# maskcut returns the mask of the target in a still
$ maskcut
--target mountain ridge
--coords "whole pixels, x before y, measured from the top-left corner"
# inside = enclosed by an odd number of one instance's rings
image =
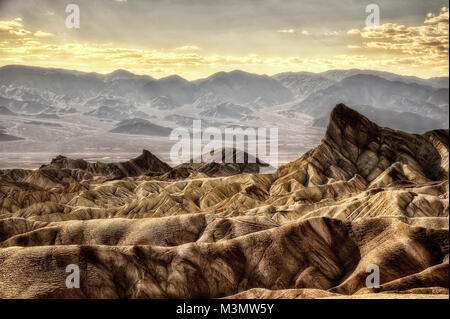
[[[271,76],[254,74],[239,70],[228,72],[218,72],[208,77],[192,81],[184,79],[177,75],[168,76],[160,79],[139,75],[120,69],[104,75],[55,69],[15,66],[5,66],[0,69],[0,105],[8,108],[15,113],[29,115],[37,115],[45,113],[64,114],[65,110],[70,109],[88,116],[94,115],[100,120],[124,120],[156,113],[156,118],[162,121],[176,109],[181,111],[183,116],[215,117],[213,109],[221,108],[221,105],[237,105],[248,114],[236,114],[229,118],[223,115],[223,124],[230,120],[236,122],[269,119],[272,111],[285,118],[312,116],[312,123],[324,123],[333,106],[338,102],[352,106],[365,105],[366,109],[359,109],[367,116],[373,116],[377,120],[383,118],[388,111],[405,113],[409,120],[387,121],[386,125],[398,129],[421,133],[414,126],[424,131],[436,128],[447,128],[449,124],[447,119],[449,110],[448,87],[445,83],[445,78],[422,79],[385,72],[365,70],[332,70],[320,73],[302,72],[287,72]],[[406,123],[412,119],[415,123]]]

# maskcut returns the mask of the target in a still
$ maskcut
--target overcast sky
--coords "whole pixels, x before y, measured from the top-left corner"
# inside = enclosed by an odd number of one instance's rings
[[[176,73],[188,79],[204,77],[218,71],[239,69],[262,74],[273,74],[286,71],[322,71],[330,69],[368,68],[424,77],[448,75],[448,1],[434,0],[399,0],[373,1],[339,0],[149,0],[78,0],[66,1],[44,0],[0,0],[0,65],[22,64],[73,69],[105,73],[121,68],[138,73],[161,77]],[[67,29],[65,8],[68,3],[78,3],[81,12],[80,29]],[[380,6],[381,26],[373,28],[365,28],[366,6],[374,2]]]

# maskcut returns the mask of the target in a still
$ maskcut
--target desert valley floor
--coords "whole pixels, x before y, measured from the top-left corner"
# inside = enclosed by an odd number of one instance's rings
[[[449,278],[449,130],[434,130],[421,135],[406,133],[379,126],[341,103],[333,109],[322,142],[297,159],[268,174],[259,174],[259,163],[223,164],[217,163],[187,164],[171,167],[148,151],[136,158],[122,163],[96,163],[60,156],[38,169],[6,169],[0,171],[0,298],[358,298],[448,298]],[[68,289],[65,284],[69,263],[80,267],[80,289]],[[366,288],[367,265],[376,264],[380,271],[380,287]]]

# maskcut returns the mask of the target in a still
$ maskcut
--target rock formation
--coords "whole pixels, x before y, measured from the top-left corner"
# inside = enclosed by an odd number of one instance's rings
[[[189,163],[173,169],[146,151],[138,158],[119,164],[91,163],[59,157],[37,171],[14,170],[0,171],[0,298],[348,298],[448,298],[449,130],[435,130],[419,136],[381,127],[344,105],[337,105],[332,112],[325,136],[320,144],[298,159],[269,174],[259,174],[239,169],[218,177],[198,164]],[[80,267],[80,289],[68,289],[65,284],[69,263]],[[377,265],[381,284],[376,288],[366,287],[369,265]]]

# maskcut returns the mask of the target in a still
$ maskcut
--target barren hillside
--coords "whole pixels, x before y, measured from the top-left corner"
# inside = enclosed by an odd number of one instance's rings
[[[399,298],[448,297],[449,130],[435,130],[419,136],[381,127],[341,103],[333,109],[324,138],[320,144],[295,161],[281,167],[272,174],[243,173],[230,176],[229,168],[200,169],[189,164],[174,170],[147,151],[137,158],[121,164],[92,163],[60,157],[37,170],[0,170],[0,298],[220,298],[367,298],[376,297]],[[80,267],[81,289],[66,289],[66,267],[71,263]],[[380,268],[380,288],[366,288],[366,267],[374,263]]]

